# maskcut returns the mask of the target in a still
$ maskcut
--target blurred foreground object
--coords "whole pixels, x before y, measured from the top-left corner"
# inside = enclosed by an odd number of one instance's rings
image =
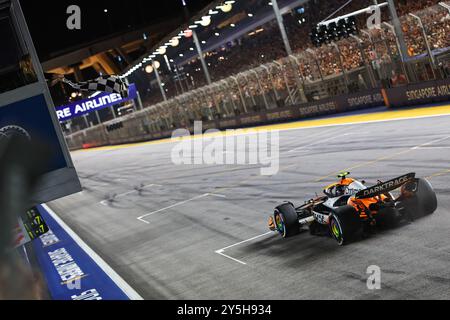
[[[25,263],[23,259],[14,248],[18,239],[15,239],[14,234],[18,221],[23,220],[19,217],[25,216],[24,220],[30,233],[27,237],[34,237],[28,217],[33,220],[35,216],[29,207],[31,191],[36,182],[42,167],[46,165],[50,150],[43,145],[32,143],[27,136],[20,133],[14,133],[9,136],[5,134],[0,134],[0,205],[1,209],[0,215],[0,299],[16,300],[31,299],[43,299],[43,285],[42,278],[31,270]],[[43,223],[42,233],[48,231]]]

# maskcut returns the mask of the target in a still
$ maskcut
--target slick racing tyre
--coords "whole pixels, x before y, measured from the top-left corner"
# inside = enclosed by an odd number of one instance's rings
[[[418,218],[424,216],[429,215],[435,212],[437,208],[437,197],[435,192],[431,184],[427,180],[423,179],[417,179],[417,183],[412,184],[407,186],[414,189],[412,190],[414,194],[411,198],[404,200],[404,207],[408,215],[413,218]]]
[[[345,245],[352,241],[362,228],[362,224],[358,213],[353,206],[344,206],[339,208],[338,208],[331,214],[330,219],[330,224],[329,224],[331,236],[335,239],[340,246]]]
[[[298,216],[294,206],[292,203],[285,203],[285,204],[278,206],[275,210],[274,216],[276,229],[283,238],[287,238],[292,237],[300,233],[300,226],[298,220]]]

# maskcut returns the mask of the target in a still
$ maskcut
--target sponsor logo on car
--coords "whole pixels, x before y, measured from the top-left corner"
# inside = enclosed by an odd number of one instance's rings
[[[409,181],[415,178],[415,174],[411,173],[397,178],[389,181],[364,190],[358,193],[356,197],[359,198],[367,198],[374,197],[381,194],[394,190],[400,187]]]

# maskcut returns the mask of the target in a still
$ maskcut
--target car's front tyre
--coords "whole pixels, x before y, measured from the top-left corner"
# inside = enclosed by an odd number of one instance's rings
[[[291,203],[286,203],[279,206],[275,209],[274,217],[275,227],[278,232],[283,238],[287,238],[295,236],[300,233],[300,227],[298,219],[298,215],[293,204]]]

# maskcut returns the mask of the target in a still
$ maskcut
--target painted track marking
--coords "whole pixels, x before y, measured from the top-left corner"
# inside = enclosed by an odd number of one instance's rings
[[[157,210],[141,216],[136,219],[147,224],[151,223],[143,218],[145,218],[156,214],[165,211],[185,204],[190,202],[204,198],[211,196],[213,197],[226,198],[226,196],[212,193],[207,193],[200,195],[184,201],[176,203],[170,206]]]
[[[274,233],[274,232],[271,231],[254,237],[237,243],[215,251],[215,253],[243,265],[247,265],[247,263],[237,259],[225,254],[224,252],[229,249],[236,247],[249,242],[256,240]]]

